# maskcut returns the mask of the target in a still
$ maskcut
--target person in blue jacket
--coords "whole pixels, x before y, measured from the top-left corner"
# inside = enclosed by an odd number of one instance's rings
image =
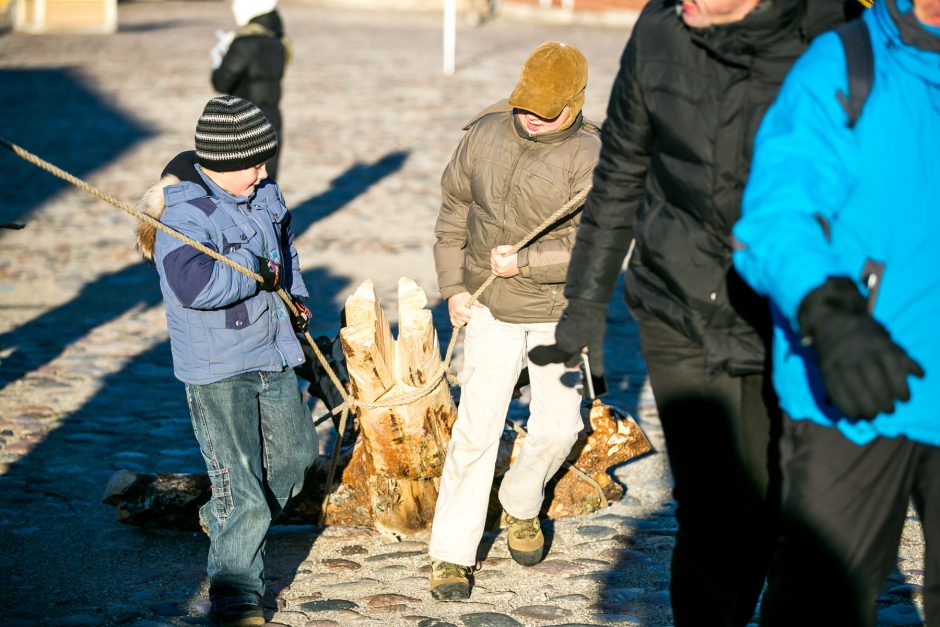
[[[926,542],[924,597],[927,624],[940,625],[940,250],[940,203],[940,0],[880,0],[864,17],[872,44],[874,67],[872,88],[857,123],[851,128],[837,94],[849,94],[846,55],[837,33],[820,36],[791,71],[759,131],[741,219],[733,229],[739,248],[734,255],[735,266],[750,285],[770,298],[775,323],[773,380],[786,418],[781,445],[784,529],[762,607],[762,625],[874,625],[876,600],[893,566],[911,498],[921,520]],[[821,601],[809,610],[806,602],[814,597]]]
[[[166,225],[264,277],[261,284],[166,233],[140,223],[137,240],[144,257],[155,262],[164,299],[175,374],[184,384],[194,429],[212,486],[211,500],[200,509],[200,520],[210,539],[208,570],[213,618],[221,625],[261,625],[265,622],[260,602],[265,590],[262,577],[265,536],[272,520],[301,488],[305,474],[318,454],[317,437],[292,368],[305,362],[295,331],[303,331],[310,315],[302,301],[308,294],[302,279],[290,225],[290,216],[277,185],[267,178],[265,163],[278,149],[277,135],[262,111],[252,103],[232,95],[210,99],[197,123],[194,152],[181,153],[168,165],[160,182],[142,198],[143,208]],[[294,321],[275,291],[280,287],[290,294],[301,313]]]

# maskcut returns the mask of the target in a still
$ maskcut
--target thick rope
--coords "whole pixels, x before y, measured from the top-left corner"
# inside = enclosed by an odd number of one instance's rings
[[[145,222],[224,264],[236,271],[261,283],[262,277],[219,253],[165,225],[154,217],[133,208],[11,142],[0,137],[0,144],[21,158],[41,168],[121,210],[135,218]],[[358,408],[370,409],[395,407],[410,404],[426,396],[435,390],[444,377],[451,374],[449,368],[460,327],[454,326],[443,362],[425,386],[380,401],[366,402],[351,397],[308,332],[304,336],[318,360],[343,399],[343,403],[332,410],[329,415],[343,414]],[[549,227],[576,209],[586,197],[592,187],[587,186],[514,245],[505,255],[515,254]],[[499,277],[492,273],[472,295],[468,305],[472,305],[485,290]],[[276,291],[294,317],[299,314],[290,297],[282,288]]]
[[[184,235],[167,226],[152,216],[133,208],[92,186],[84,181],[14,144],[0,137],[0,145],[7,148],[23,159],[70,183],[88,193],[114,206],[135,218],[145,222],[207,255],[240,273],[262,284],[263,279],[260,275],[244,267],[203,244]],[[344,405],[350,403],[352,400],[309,333],[305,331],[304,335],[335,386],[344,400]],[[290,296],[280,287],[276,292],[295,317],[300,314]]]
[[[240,273],[262,284],[263,279],[260,275],[231,260],[201,243],[186,236],[165,225],[154,217],[131,207],[80,179],[18,146],[0,137],[0,144],[21,158],[114,206],[135,218],[145,222],[194,248]],[[328,475],[326,492],[328,497],[338,460],[338,456],[349,412],[356,404],[355,399],[351,398],[308,331],[304,331],[304,336],[314,353],[343,399],[340,409],[340,421],[336,445]],[[276,292],[294,317],[300,315],[291,298],[283,289],[279,288]],[[326,503],[325,499],[321,511],[321,527]]]
[[[430,379],[427,385],[380,401],[366,402],[351,397],[308,331],[303,334],[318,360],[343,399],[343,403],[316,421],[317,425],[329,416],[340,414],[340,422],[327,482],[326,496],[321,511],[321,526],[338,460],[338,456],[349,413],[357,408],[371,409],[396,407],[410,404],[432,393],[446,377],[454,383],[453,373],[449,369],[460,328],[455,325],[441,366]],[[175,238],[259,283],[264,282],[261,276],[219,253],[165,225],[157,219],[122,202],[15,144],[0,137],[0,144],[24,160],[70,183],[76,187]],[[548,228],[576,209],[586,197],[591,188],[590,184],[533,229],[504,255],[513,255],[537,237]],[[476,302],[479,296],[499,277],[492,273],[472,295],[468,307]],[[300,314],[289,295],[280,287],[276,292],[294,317]]]

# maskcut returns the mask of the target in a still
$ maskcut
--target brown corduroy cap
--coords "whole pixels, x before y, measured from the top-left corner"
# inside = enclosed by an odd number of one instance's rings
[[[509,98],[509,103],[512,107],[529,111],[544,119],[552,119],[559,115],[567,105],[571,108],[571,119],[575,118],[583,106],[588,73],[588,63],[582,52],[575,47],[567,44],[555,42],[546,42],[537,47],[526,60],[521,72],[519,81]]]

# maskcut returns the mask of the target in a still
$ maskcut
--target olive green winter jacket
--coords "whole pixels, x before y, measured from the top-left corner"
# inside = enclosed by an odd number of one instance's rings
[[[463,291],[473,292],[490,276],[490,250],[499,245],[516,243],[590,183],[601,145],[598,128],[580,116],[567,128],[550,134],[530,136],[516,120],[509,105],[503,102],[486,109],[465,127],[466,131],[442,177],[442,205],[435,229],[436,239],[434,254],[441,296],[446,299]],[[518,253],[519,274],[510,278],[499,278],[478,298],[498,320],[513,323],[556,322],[565,307],[564,282],[580,216],[580,208],[549,228]]]

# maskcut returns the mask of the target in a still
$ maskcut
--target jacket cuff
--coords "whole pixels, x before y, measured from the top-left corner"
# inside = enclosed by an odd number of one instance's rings
[[[456,285],[444,287],[440,287],[440,291],[442,299],[446,300],[455,295],[464,292],[468,291],[461,283],[460,285]]]
[[[529,264],[529,248],[526,247],[518,251],[517,256],[517,267],[521,276],[526,277],[531,277],[531,270]]]

